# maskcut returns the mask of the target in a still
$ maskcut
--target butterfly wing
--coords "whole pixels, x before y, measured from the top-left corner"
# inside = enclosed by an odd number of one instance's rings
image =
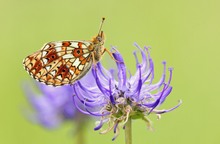
[[[57,86],[74,83],[77,80],[84,76],[89,70],[90,69],[93,62],[92,55],[90,50],[91,50],[92,43],[88,41],[61,41],[59,42],[52,42],[45,44],[41,50],[34,53],[34,54],[30,55],[25,58],[23,63],[26,70],[33,78],[39,81],[49,85]]]

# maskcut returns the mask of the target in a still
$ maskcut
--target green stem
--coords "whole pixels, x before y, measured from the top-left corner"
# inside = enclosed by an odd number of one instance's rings
[[[129,117],[127,123],[126,121],[125,130],[125,144],[132,144],[132,122],[131,117]]]
[[[76,140],[76,144],[85,144],[86,143],[85,140],[85,131],[86,133],[85,129],[87,125],[87,121],[82,119],[84,118],[84,117],[80,115],[77,117],[79,118],[77,122],[75,124],[77,125],[76,132],[77,130]]]
[[[85,144],[84,130],[83,129],[85,128],[82,128],[82,129],[78,131],[77,138],[77,144]]]

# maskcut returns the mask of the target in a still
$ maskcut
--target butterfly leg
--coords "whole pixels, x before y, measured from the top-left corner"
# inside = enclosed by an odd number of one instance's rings
[[[96,69],[96,63],[97,63],[95,59],[95,52],[93,53],[91,53],[93,62],[93,65]]]
[[[115,59],[112,53],[112,51],[111,53],[108,49],[104,48],[104,51],[102,52],[102,56],[106,51],[115,62],[122,63],[122,62]]]

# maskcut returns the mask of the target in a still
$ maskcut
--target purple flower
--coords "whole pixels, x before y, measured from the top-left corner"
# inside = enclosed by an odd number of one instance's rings
[[[34,112],[29,112],[27,116],[33,121],[47,128],[55,128],[59,126],[64,122],[74,120],[79,114],[78,110],[77,110],[73,104],[72,96],[73,94],[73,90],[71,86],[55,87],[48,86],[40,83],[37,85],[40,90],[40,93],[36,93],[30,85],[26,85],[25,88],[26,95],[28,99],[34,110]]]
[[[100,117],[100,121],[98,121],[97,126],[93,129],[98,130],[106,123],[108,124],[108,128],[101,132],[102,133],[108,132],[113,129],[115,134],[113,140],[116,138],[119,133],[119,125],[124,126],[127,121],[129,117],[133,119],[143,119],[150,127],[150,120],[146,117],[152,113],[159,115],[164,113],[169,112],[177,108],[181,103],[179,100],[179,104],[172,108],[167,110],[159,110],[157,109],[165,100],[172,90],[172,86],[170,84],[172,77],[172,73],[173,69],[169,67],[169,77],[167,81],[165,80],[166,76],[166,61],[162,62],[163,66],[163,72],[161,78],[158,83],[153,83],[154,77],[154,66],[148,47],[140,48],[136,43],[135,45],[140,53],[142,61],[140,63],[135,50],[134,55],[136,62],[136,71],[134,75],[131,75],[129,71],[127,72],[125,64],[123,59],[120,53],[113,47],[114,52],[113,55],[116,60],[117,70],[113,69],[107,70],[99,63],[93,66],[92,70],[92,74],[88,75],[84,78],[73,85],[74,92],[75,94],[74,98],[74,102],[76,106],[82,113],[87,114],[94,116]]]

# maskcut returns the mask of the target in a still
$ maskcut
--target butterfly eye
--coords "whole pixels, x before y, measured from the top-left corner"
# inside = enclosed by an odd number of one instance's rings
[[[99,36],[98,35],[97,39],[100,43],[102,40],[103,39]]]

